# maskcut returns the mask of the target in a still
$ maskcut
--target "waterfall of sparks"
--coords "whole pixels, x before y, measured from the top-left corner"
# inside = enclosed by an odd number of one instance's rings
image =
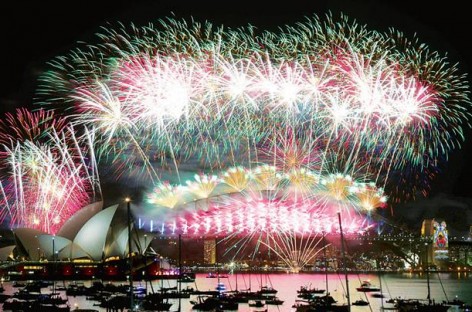
[[[166,183],[157,186],[154,191],[148,194],[148,202],[154,205],[154,210],[166,211],[166,215],[152,222],[162,224],[161,235],[174,235],[178,233],[192,237],[224,237],[220,241],[235,247],[227,251],[234,253],[233,258],[246,252],[255,245],[246,242],[257,242],[256,246],[264,245],[272,251],[294,271],[301,270],[311,261],[321,249],[319,243],[324,233],[337,233],[338,229],[337,211],[342,210],[345,233],[361,233],[371,228],[374,224],[370,218],[371,213],[376,209],[386,207],[387,199],[381,188],[377,188],[375,184],[355,181],[349,176],[338,174],[319,176],[315,172],[302,169],[293,169],[288,173],[279,172],[274,166],[262,165],[249,170],[242,167],[233,167],[217,176],[196,175],[194,179],[187,181],[185,186]],[[254,255],[258,252],[257,247],[249,252]]]

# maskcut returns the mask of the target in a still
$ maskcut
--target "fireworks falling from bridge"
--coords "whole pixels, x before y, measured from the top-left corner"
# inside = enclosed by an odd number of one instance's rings
[[[187,181],[187,185],[172,186],[168,184],[160,184],[149,194],[148,201],[153,205],[155,212],[167,211],[166,215],[161,217],[164,221],[160,224],[155,224],[162,236],[180,234],[197,237],[225,237],[220,241],[238,246],[236,257],[243,250],[246,254],[255,241],[266,246],[283,260],[294,270],[298,270],[314,259],[316,253],[320,251],[319,243],[326,233],[335,233],[339,231],[337,211],[342,210],[345,233],[357,233],[367,230],[373,225],[368,217],[369,213],[386,205],[386,198],[382,190],[373,185],[355,181],[350,177],[339,174],[323,177],[303,169],[286,174],[278,172],[275,167],[265,165],[250,170],[240,167],[234,167],[218,176],[202,176],[196,175],[194,181]],[[254,258],[258,251],[257,247],[250,253]]]

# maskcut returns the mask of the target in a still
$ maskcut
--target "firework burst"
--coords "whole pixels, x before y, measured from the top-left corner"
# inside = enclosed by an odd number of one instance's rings
[[[0,220],[9,222],[11,227],[27,227],[41,230],[47,233],[54,233],[58,231],[64,222],[78,210],[92,201],[100,197],[101,193],[98,176],[98,169],[95,160],[93,145],[93,134],[84,129],[75,128],[68,123],[67,118],[56,117],[54,112],[41,109],[34,111],[23,109],[17,109],[16,114],[7,113],[4,120],[0,120],[0,127],[2,134],[0,138],[0,170],[1,174],[0,191],[0,202],[3,208],[0,212]],[[78,136],[83,137],[79,142]]]
[[[109,155],[112,163],[138,156],[143,164],[143,171],[155,181],[161,181],[161,169],[169,160],[177,177],[183,160],[198,161],[201,168],[219,170],[238,165],[251,166],[260,162],[271,164],[284,171],[303,168],[325,175],[335,171],[354,176],[360,173],[386,188],[389,178],[407,167],[413,176],[443,158],[463,141],[463,128],[471,117],[465,108],[470,105],[466,81],[454,65],[449,67],[446,59],[429,50],[416,39],[408,40],[399,32],[382,34],[350,21],[343,15],[338,22],[330,15],[324,19],[314,16],[301,23],[283,28],[277,33],[263,32],[258,34],[250,27],[233,30],[215,28],[209,23],[191,23],[171,19],[161,20],[159,26],[106,29],[98,36],[104,42],[86,50],[77,50],[52,62],[52,70],[43,76],[39,92],[44,104],[73,103],[77,113],[72,115],[74,121],[94,129],[101,144],[100,152]],[[391,197],[408,196],[408,191],[403,190]],[[155,158],[156,152],[167,156]]]
[[[49,135],[47,144],[26,140],[11,147],[3,145],[3,156],[1,160],[3,174],[0,186],[1,194],[0,201],[3,208],[0,213],[0,220],[9,219],[11,227],[25,227],[37,229],[47,233],[56,233],[67,220],[77,211],[93,201],[98,199],[101,193],[96,165],[94,161],[92,145],[79,144],[75,139],[75,129],[67,128],[62,133],[50,132],[41,135]]]
[[[217,176],[196,175],[194,181],[187,181],[186,186],[173,186],[168,183],[161,184],[147,196],[149,203],[159,205],[162,211],[172,207],[172,211],[164,211],[165,217],[160,220],[153,220],[153,224],[163,223],[161,228],[163,236],[179,233],[191,236],[224,237],[223,242],[231,242],[242,247],[248,245],[243,242],[257,241],[270,249],[295,270],[302,268],[314,257],[319,248],[315,248],[324,233],[338,233],[337,211],[342,210],[346,233],[357,233],[365,231],[372,226],[368,217],[374,209],[385,207],[386,199],[382,189],[376,188],[374,184],[367,184],[355,181],[350,177],[339,174],[326,177],[319,177],[313,172],[302,169],[297,172],[293,171],[288,176],[278,172],[274,166],[263,165],[250,170],[239,167],[231,168]],[[257,248],[251,252],[254,257],[257,252]],[[294,187],[294,185],[303,184],[302,188]]]

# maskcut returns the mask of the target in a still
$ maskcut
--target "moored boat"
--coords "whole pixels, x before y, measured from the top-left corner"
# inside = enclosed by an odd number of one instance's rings
[[[321,294],[322,294],[326,291],[323,289],[318,288],[314,287],[302,286],[297,291],[297,296],[298,298],[309,299],[316,295]]]
[[[443,303],[437,303],[433,301],[429,300],[411,299],[397,299],[395,306],[398,310],[400,312],[416,311],[421,312],[447,312],[450,306]]]
[[[359,299],[357,300],[353,302],[352,301],[352,305],[357,306],[365,306],[369,305],[369,302],[362,299]]]

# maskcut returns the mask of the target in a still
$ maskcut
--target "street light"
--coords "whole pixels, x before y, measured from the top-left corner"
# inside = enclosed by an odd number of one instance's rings
[[[143,252],[144,262],[144,270],[143,272],[145,280],[145,293],[147,297],[147,256],[146,252],[147,248],[147,234],[144,234],[144,248]]]
[[[131,214],[130,205],[131,199],[127,196],[125,200],[127,204],[127,211],[128,233],[128,249],[129,273],[129,277],[130,299],[130,311],[134,311],[134,301],[133,294],[134,296],[133,281],[133,270],[132,257],[131,259],[132,254],[132,250],[131,229]]]
[[[147,247],[147,234],[144,234],[144,246],[143,255],[147,254],[146,253]]]

